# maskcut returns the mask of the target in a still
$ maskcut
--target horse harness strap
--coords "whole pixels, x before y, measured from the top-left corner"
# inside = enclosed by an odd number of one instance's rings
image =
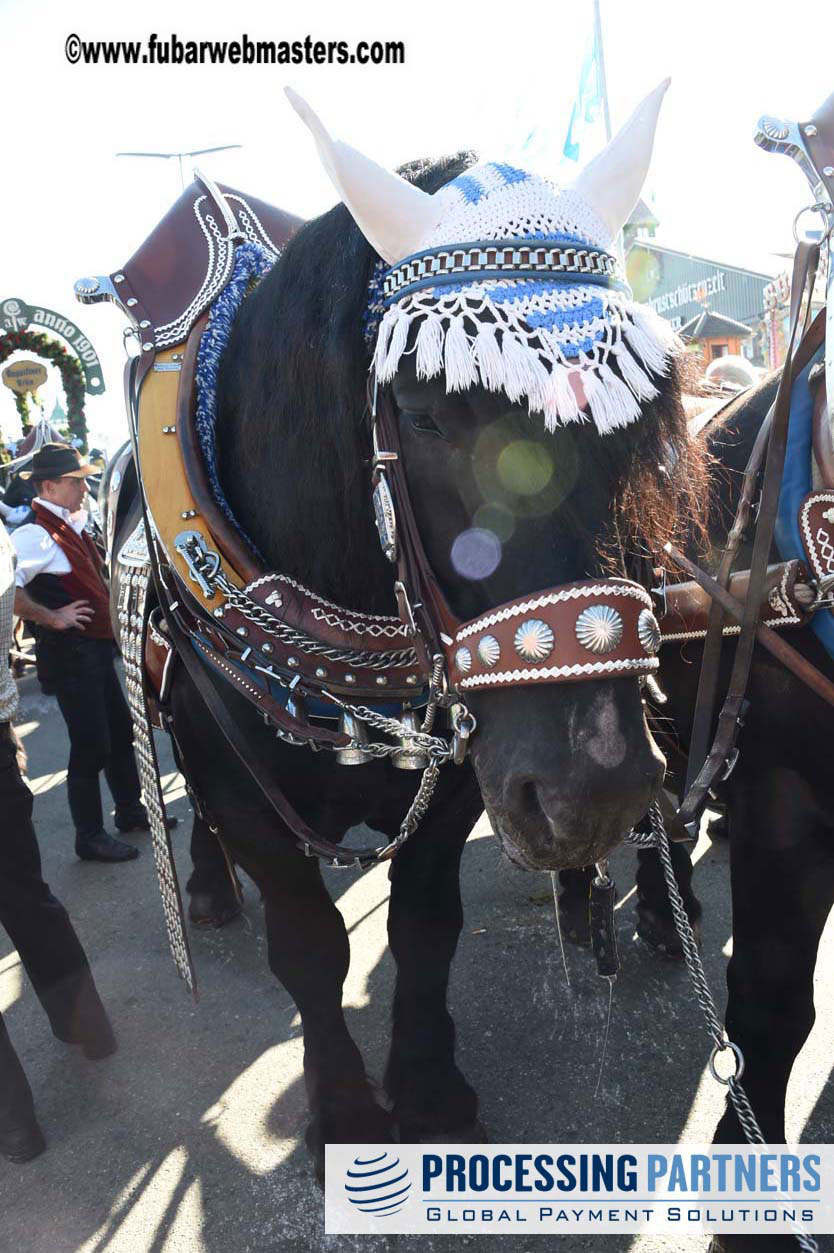
[[[698,693],[686,793],[679,812],[684,823],[692,831],[698,823],[712,785],[721,777],[726,777],[737,758],[736,742],[747,706],[746,695],[756,639],[762,595],[764,591],[786,451],[792,380],[810,355],[810,345],[819,333],[813,323],[794,357],[793,350],[798,331],[803,298],[807,289],[810,303],[820,246],[800,241],[797,248],[792,279],[790,330],[786,361],[772,410],[768,416],[766,434],[755,443],[734,523],[716,583],[723,590],[749,516],[752,493],[758,474],[758,465],[766,438],[763,476],[747,590],[729,689],[719,717],[718,728],[709,753],[703,761],[704,742],[710,730],[720,656],[723,610],[717,596],[713,606]],[[821,692],[824,678],[815,670],[820,682],[816,683],[806,669],[805,681]]]

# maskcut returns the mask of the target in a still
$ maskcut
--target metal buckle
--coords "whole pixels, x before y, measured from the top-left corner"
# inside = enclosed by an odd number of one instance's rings
[[[734,747],[728,756],[722,773],[719,781],[724,782],[730,777],[738,761],[740,751],[738,747]]]
[[[374,476],[373,507],[376,526],[381,545],[386,558],[393,563],[397,558],[397,526],[393,498],[383,469],[377,469]]]
[[[207,548],[201,533],[192,530],[180,532],[175,538],[173,546],[187,564],[189,578],[199,585],[205,597],[209,599],[214,596],[215,588],[208,582],[217,574],[221,560],[219,554]]]
[[[468,742],[477,727],[477,721],[464,704],[458,703],[452,707],[452,727],[454,734],[453,738],[451,759],[454,765],[461,765],[465,759],[468,749]]]
[[[411,604],[408,595],[407,591],[402,581],[397,580],[394,585],[394,589],[398,608],[399,616],[406,626],[408,631],[412,636],[416,636],[416,625]]]
[[[372,427],[372,441],[373,453],[371,462],[374,475],[374,482],[376,482],[376,476],[384,467],[388,463],[396,462],[399,458],[397,452],[385,450],[381,449],[379,442],[379,434],[378,423],[376,419],[376,409],[374,404],[373,415],[374,419]]]

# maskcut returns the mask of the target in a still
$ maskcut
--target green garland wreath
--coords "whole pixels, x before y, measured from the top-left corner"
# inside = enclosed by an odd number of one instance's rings
[[[56,340],[43,333],[31,331],[10,331],[0,337],[0,366],[13,352],[21,350],[31,352],[55,365],[60,370],[67,408],[67,424],[71,437],[78,437],[82,443],[82,451],[87,452],[87,428],[84,410],[84,398],[85,390],[83,373],[77,358],[69,352]],[[21,407],[16,397],[18,412],[23,416]],[[22,397],[24,401],[28,415],[26,398]]]

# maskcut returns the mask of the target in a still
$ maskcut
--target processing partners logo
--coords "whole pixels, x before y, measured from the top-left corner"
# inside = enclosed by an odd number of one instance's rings
[[[325,1230],[328,1234],[556,1234],[662,1233],[673,1242],[679,1237],[719,1233],[805,1236],[805,1232],[834,1232],[834,1145],[698,1145],[684,1144],[352,1144],[326,1145]]]
[[[360,1212],[378,1217],[390,1216],[398,1212],[406,1203],[411,1189],[410,1172],[393,1151],[370,1156],[356,1156],[345,1173],[345,1192],[352,1205]]]

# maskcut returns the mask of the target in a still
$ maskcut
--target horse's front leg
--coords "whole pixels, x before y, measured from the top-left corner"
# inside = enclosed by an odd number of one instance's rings
[[[302,856],[286,837],[286,848],[253,865],[244,854],[239,861],[256,881],[263,895],[270,968],[295,1001],[302,1021],[304,1036],[304,1076],[312,1118],[306,1133],[306,1143],[313,1156],[318,1177],[323,1178],[325,1143],[377,1142],[391,1140],[391,1117],[375,1100],[358,1048],[347,1030],[342,1007],[342,990],[350,959],[349,941],[343,919],[324,885],[317,860]],[[273,835],[273,843],[285,841],[283,833]]]
[[[729,995],[726,1022],[729,1037],[742,1048],[746,1064],[743,1082],[767,1142],[784,1141],[784,1106],[787,1083],[795,1059],[814,1023],[813,978],[819,940],[834,897],[834,862],[831,822],[808,783],[796,771],[774,767],[734,782],[729,813],[733,915],[733,952],[727,975]],[[730,1103],[715,1135],[723,1143],[745,1140]]]
[[[392,864],[388,935],[397,970],[393,1011],[392,1040],[385,1080],[401,1140],[411,1142],[440,1138],[461,1141],[483,1138],[477,1123],[477,1096],[456,1065],[454,1056],[455,1028],[446,1003],[449,972],[462,924],[459,870],[462,848],[483,807],[473,775],[467,770],[467,779],[455,779],[455,791],[434,803],[415,834],[401,847]]]
[[[728,1036],[741,1047],[746,1063],[742,1082],[767,1143],[779,1143],[785,1139],[784,1112],[786,1089],[793,1063],[814,1022],[813,977],[819,939],[834,896],[834,857],[831,850],[832,831],[807,783],[794,771],[774,768],[748,780],[733,780],[729,811],[733,912],[733,952],[727,976],[729,994],[726,1022]],[[792,1235],[759,1236],[726,1234],[714,1237],[709,1253],[793,1253],[798,1246]],[[721,1144],[746,1141],[730,1101],[714,1137]]]
[[[637,874],[636,933],[646,944],[673,960],[682,961],[684,954],[675,923],[659,853],[654,848],[639,849]],[[669,842],[670,854],[676,881],[696,937],[700,940],[700,922],[702,907],[691,887],[693,869],[689,845],[678,842]]]

